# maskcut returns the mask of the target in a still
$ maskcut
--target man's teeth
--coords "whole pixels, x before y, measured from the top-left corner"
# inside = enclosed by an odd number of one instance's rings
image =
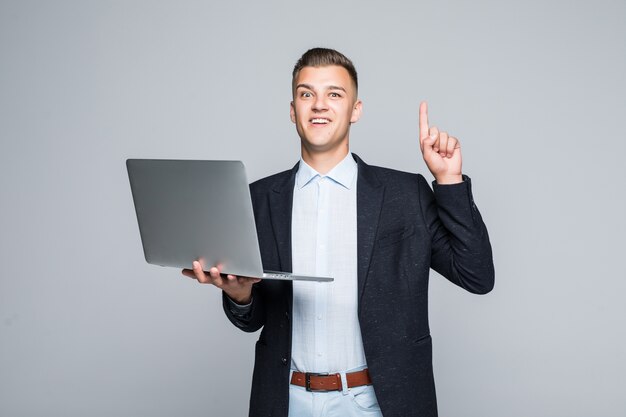
[[[314,124],[325,124],[329,123],[329,121],[328,119],[316,118],[317,119],[313,119],[310,121]]]

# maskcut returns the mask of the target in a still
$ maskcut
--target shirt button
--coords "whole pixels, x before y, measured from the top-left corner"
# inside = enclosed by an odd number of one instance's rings
[[[322,355],[322,353],[318,352],[317,355],[319,357],[323,356]]]
[[[320,320],[322,319],[322,315],[317,315],[317,319]]]
[[[283,357],[281,360],[281,362],[284,364],[282,365],[287,365],[287,359]]]

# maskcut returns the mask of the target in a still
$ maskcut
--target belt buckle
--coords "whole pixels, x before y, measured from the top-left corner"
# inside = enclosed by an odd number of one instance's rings
[[[329,373],[317,373],[305,372],[305,387],[306,391],[311,392],[327,391],[327,389],[312,389],[310,386],[310,380],[311,376],[329,376]]]

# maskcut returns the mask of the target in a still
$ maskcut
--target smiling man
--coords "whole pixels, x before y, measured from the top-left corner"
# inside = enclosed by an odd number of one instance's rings
[[[427,103],[420,104],[419,148],[434,179],[432,190],[422,175],[371,166],[349,151],[350,126],[361,118],[362,103],[358,98],[358,76],[350,59],[331,49],[317,48],[307,51],[296,64],[293,73],[290,114],[301,141],[301,159],[292,169],[252,183],[251,190],[264,269],[334,277],[333,283],[299,281],[289,282],[220,275],[216,267],[205,273],[196,261],[193,270],[184,270],[183,274],[223,289],[225,313],[236,326],[248,332],[263,328],[256,346],[249,416],[268,417],[348,417],[353,416],[432,417],[437,415],[427,303],[429,269],[433,269],[470,293],[487,294],[494,285],[494,269],[487,231],[472,197],[470,179],[462,174],[460,141],[428,124]]]
[[[301,68],[294,74],[293,87],[293,98],[290,109],[291,120],[296,124],[296,129],[301,139],[302,160],[325,174],[349,154],[349,133],[351,124],[357,122],[361,114],[362,102],[357,98],[356,71],[353,78],[345,67],[337,65],[327,66],[305,66]]]

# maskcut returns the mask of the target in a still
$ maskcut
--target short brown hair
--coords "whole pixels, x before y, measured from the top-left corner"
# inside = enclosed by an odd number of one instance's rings
[[[319,67],[336,65],[345,68],[348,72],[355,86],[355,88],[358,92],[358,82],[357,73],[352,61],[342,54],[334,49],[322,48],[319,47],[310,49],[302,55],[295,65],[292,74],[292,89],[295,88],[295,81],[301,69],[305,67]]]

